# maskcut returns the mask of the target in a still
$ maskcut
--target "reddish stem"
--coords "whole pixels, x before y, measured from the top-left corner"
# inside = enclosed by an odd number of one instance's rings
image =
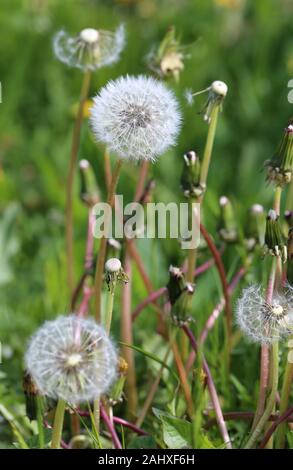
[[[264,449],[267,443],[268,442],[278,426],[283,422],[289,418],[293,412],[293,406],[291,406],[286,412],[276,419],[276,420],[268,430],[261,442],[259,447],[262,449],[263,447]]]
[[[122,449],[122,446],[119,439],[114,426],[107,414],[105,410],[101,404],[100,408],[100,412],[101,416],[107,427],[109,432],[111,435],[112,441],[116,449]]]
[[[209,234],[203,225],[204,224],[200,224],[200,230],[208,246],[215,261],[218,270],[222,285],[224,300],[225,298],[225,305],[227,321],[227,327],[229,346],[229,350],[231,346],[232,324],[232,309],[230,299],[229,288],[225,270],[220,253],[211,238]]]

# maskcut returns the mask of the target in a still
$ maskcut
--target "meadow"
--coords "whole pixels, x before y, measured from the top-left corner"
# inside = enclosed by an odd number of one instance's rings
[[[292,108],[293,98],[293,4],[288,0],[45,0],[2,0],[0,10],[0,72],[1,92],[0,115],[0,330],[1,352],[0,379],[0,448],[96,448],[157,449],[293,448],[292,376],[293,291],[293,182]],[[90,239],[91,209],[96,202],[111,200],[111,190],[124,197],[125,204],[137,200],[145,207],[149,202],[201,203],[201,244],[194,250],[182,250],[179,239],[160,238],[125,240]],[[47,322],[62,317],[76,319],[69,314],[78,314],[78,319],[96,319],[77,327],[63,321],[60,342],[72,341],[72,330],[103,338],[106,353],[95,351],[104,366],[101,390],[93,400],[89,392],[75,398],[74,391],[86,391],[84,382],[74,382],[73,390],[65,389],[71,374],[77,374],[79,357],[75,349],[58,384],[65,393],[57,396],[51,383],[40,391],[25,369],[29,366],[37,375],[43,353],[54,351],[54,336],[43,336],[39,345],[32,344],[31,336]],[[95,104],[93,100],[113,80],[144,75],[144,81],[123,81],[115,102],[122,106],[136,89],[147,100],[154,92],[153,111],[158,113],[158,134],[148,135],[148,146],[144,149],[148,120],[139,121],[141,139],[134,153],[126,135],[123,150],[117,129],[130,117],[126,113],[116,122],[106,122],[113,103],[111,92]],[[80,48],[69,65],[62,62],[63,41],[53,48],[58,32],[66,30]],[[99,48],[84,56],[93,37],[87,30],[100,32],[95,40]],[[101,65],[103,51],[114,56],[113,63]],[[110,36],[122,24],[125,30],[125,45],[120,35]]]

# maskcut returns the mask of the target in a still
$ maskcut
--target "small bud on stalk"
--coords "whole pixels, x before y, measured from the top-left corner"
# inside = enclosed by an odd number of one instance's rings
[[[267,219],[265,237],[265,247],[264,245],[265,250],[264,254],[268,253],[273,256],[276,256],[281,258],[284,263],[287,259],[287,247],[285,243],[280,224],[279,217],[274,210],[270,210],[268,214]]]
[[[113,292],[117,281],[121,281],[125,283],[127,283],[128,282],[128,278],[126,274],[123,270],[122,268],[121,261],[117,258],[109,258],[105,264],[106,278],[106,282],[108,286],[109,291]]]
[[[93,207],[97,203],[100,201],[99,192],[95,176],[92,168],[88,160],[82,159],[79,164],[80,173],[81,179],[81,186],[80,197],[83,202],[89,207]]]
[[[254,204],[249,210],[247,223],[245,227],[245,237],[244,242],[246,247],[248,251],[254,250],[256,246],[263,246],[264,242],[266,222],[265,214],[263,206],[259,204]]]
[[[169,271],[170,277],[167,286],[169,299],[171,304],[171,316],[173,321],[175,325],[179,326],[183,326],[192,320],[190,315],[189,317],[190,303],[190,296],[192,296],[194,292],[194,286],[190,283],[185,281],[185,277],[182,271],[177,267],[170,266]]]
[[[201,197],[205,190],[205,186],[200,185],[200,161],[196,153],[192,150],[185,153],[183,157],[184,159],[184,164],[182,173],[181,178],[181,188],[185,197],[190,198],[194,197],[196,198]]]
[[[277,186],[282,187],[290,183],[292,179],[293,165],[293,119],[291,119],[288,126],[284,129],[284,133],[278,149],[276,153],[271,160],[265,161],[265,166],[267,169],[267,181],[272,182]]]
[[[218,230],[220,238],[227,243],[233,243],[237,241],[238,237],[236,220],[234,212],[233,207],[230,200],[226,196],[222,196],[219,201],[220,209],[221,209],[220,214],[220,219],[219,226]]]
[[[127,374],[128,369],[128,365],[124,358],[120,357],[119,356],[117,367],[117,379],[113,385],[108,395],[107,394],[107,399],[110,406],[113,406],[123,401],[123,391]]]

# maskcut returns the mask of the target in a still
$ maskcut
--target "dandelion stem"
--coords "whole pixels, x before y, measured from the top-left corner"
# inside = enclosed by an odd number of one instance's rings
[[[108,289],[107,299],[107,303],[105,319],[105,329],[108,335],[110,334],[113,310],[115,293],[116,284],[116,280],[114,278],[111,283],[111,288]]]
[[[83,80],[80,97],[79,106],[75,122],[72,139],[70,160],[69,165],[69,170],[67,179],[66,194],[66,210],[65,214],[66,232],[66,243],[67,265],[67,278],[70,295],[73,291],[74,281],[74,263],[73,240],[73,188],[75,171],[80,140],[81,129],[83,118],[83,112],[84,104],[87,98],[90,84],[91,74],[88,70],[84,75]]]
[[[264,411],[254,429],[246,445],[245,444],[245,449],[250,449],[255,447],[257,441],[259,436],[263,430],[266,424],[270,417],[272,411],[275,405],[277,391],[278,385],[278,364],[279,360],[278,353],[279,350],[277,341],[272,345],[271,352],[271,380],[272,386],[270,394],[268,398],[266,407]]]
[[[44,429],[43,422],[43,413],[42,398],[39,396],[36,397],[37,413],[37,420],[38,430],[39,448],[42,449],[43,449],[45,445]]]
[[[107,191],[109,191],[110,186],[111,184],[112,174],[110,158],[110,153],[107,147],[105,147],[104,154],[104,169],[105,179]]]
[[[208,131],[207,139],[205,147],[201,166],[200,185],[205,188],[206,187],[207,179],[211,158],[214,142],[215,137],[218,118],[219,110],[219,106],[215,106],[211,113],[211,118]]]
[[[288,407],[291,389],[291,386],[293,378],[293,362],[290,362],[288,357],[286,366],[281,394],[280,410],[280,414],[283,415],[286,411]],[[285,444],[286,423],[282,423],[279,427],[276,436],[276,448],[280,449],[284,448]],[[293,335],[290,339],[293,340]]]
[[[95,305],[95,313],[96,321],[100,324],[101,318],[101,301],[103,278],[103,274],[105,261],[107,242],[107,237],[109,226],[110,218],[110,214],[106,213],[104,229],[105,236],[102,236],[100,240],[100,244],[95,275],[95,285],[94,289]],[[112,207],[114,199],[115,192],[121,170],[122,164],[122,160],[117,160],[113,173],[110,187],[108,193],[107,204]]]
[[[128,344],[133,344],[132,322],[131,313],[131,303],[132,273],[131,261],[129,253],[126,247],[123,265],[126,276],[127,275],[129,282],[123,285],[122,292],[121,314],[120,331],[120,337],[122,342]],[[137,403],[136,377],[135,370],[134,353],[131,348],[123,346],[122,350],[122,354],[128,365],[126,384],[126,391],[128,411],[128,415],[131,417],[136,415]]]
[[[283,424],[286,426],[286,421],[290,421],[289,420],[293,412],[293,406],[289,407],[284,413],[281,413],[279,417],[276,418],[274,422],[269,429],[261,442],[259,448],[264,448],[276,429],[278,428],[278,431]],[[280,448],[277,445],[276,443],[276,448]]]
[[[54,449],[59,449],[62,435],[62,433],[64,418],[65,408],[66,404],[64,400],[60,399],[59,398],[57,405],[55,413],[54,420],[52,435],[51,448]]]

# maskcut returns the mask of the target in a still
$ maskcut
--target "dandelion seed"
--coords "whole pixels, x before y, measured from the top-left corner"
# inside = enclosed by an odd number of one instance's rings
[[[72,67],[76,67],[85,71],[89,70],[93,71],[97,69],[114,63],[118,61],[125,44],[125,34],[124,27],[121,25],[115,33],[107,31],[90,28],[85,28],[76,36],[71,36],[63,30],[58,32],[53,39],[53,46],[56,57],[62,62]]]
[[[97,139],[107,145],[109,149],[117,153],[122,158],[136,160],[154,160],[175,143],[180,127],[181,117],[175,97],[163,84],[154,79],[143,76],[133,77],[127,76],[108,83],[94,99],[94,104],[91,110],[91,122],[93,131]]]
[[[72,315],[67,317],[60,317],[53,321],[46,322],[36,333],[31,340],[25,357],[27,369],[41,393],[55,399],[59,398],[74,404],[81,402],[90,401],[107,391],[115,379],[117,359],[115,348],[103,328],[90,319],[82,319]]]
[[[276,292],[273,297],[270,303],[265,300],[261,286],[253,285],[243,290],[242,295],[237,304],[237,323],[240,328],[252,341],[264,344],[270,344],[293,333],[293,287],[289,285],[285,288],[283,292]]]

